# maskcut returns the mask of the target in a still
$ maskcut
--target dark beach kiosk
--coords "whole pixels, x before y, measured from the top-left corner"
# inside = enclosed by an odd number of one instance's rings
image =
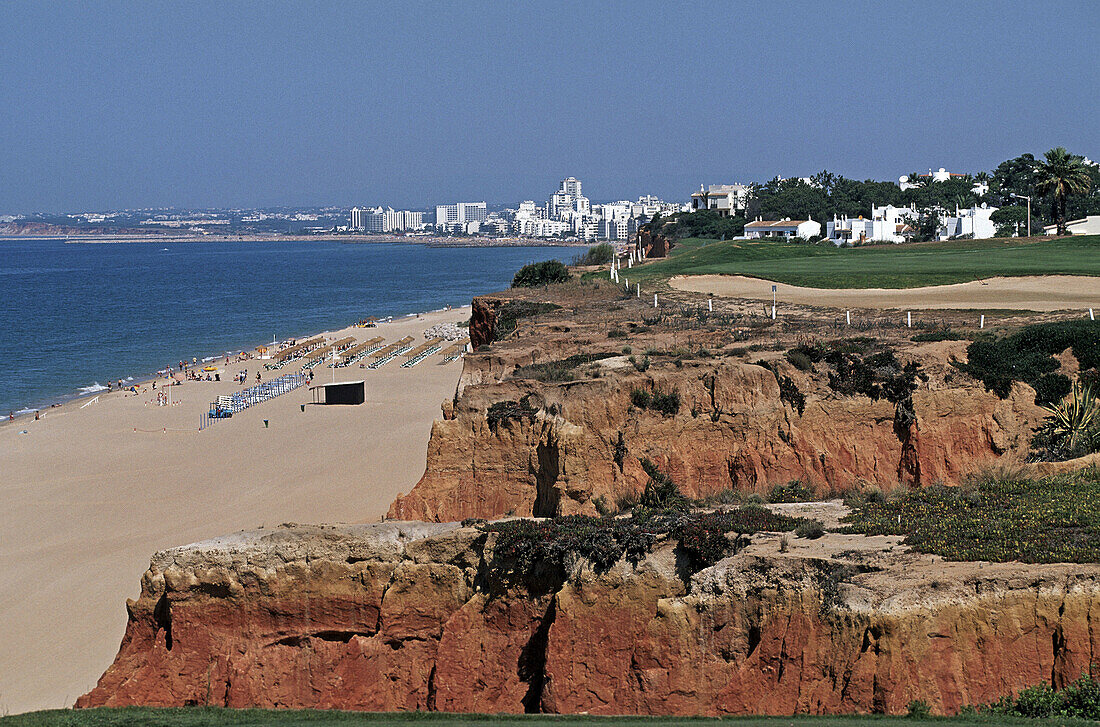
[[[365,380],[334,382],[315,385],[310,387],[310,391],[313,392],[313,403],[329,405],[338,404],[362,404],[365,400]]]

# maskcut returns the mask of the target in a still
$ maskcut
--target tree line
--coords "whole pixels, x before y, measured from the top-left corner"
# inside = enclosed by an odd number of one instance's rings
[[[910,220],[915,239],[934,239],[940,215],[984,203],[999,209],[991,215],[999,236],[1009,236],[1027,228],[1027,205],[1021,197],[1031,197],[1031,231],[1056,223],[1059,234],[1066,234],[1067,221],[1100,213],[1100,167],[1060,147],[1048,151],[1041,160],[1029,153],[1004,161],[991,171],[952,177],[946,181],[934,182],[931,176],[908,175],[913,186],[903,190],[898,183],[871,180],[857,181],[825,170],[808,179],[775,179],[751,185],[743,214],[725,217],[712,210],[682,213],[666,220],[654,219],[653,226],[679,237],[727,238],[742,235],[748,220],[806,219],[822,222],[838,217],[869,216],[872,206],[893,205],[899,207],[912,206],[919,214]]]

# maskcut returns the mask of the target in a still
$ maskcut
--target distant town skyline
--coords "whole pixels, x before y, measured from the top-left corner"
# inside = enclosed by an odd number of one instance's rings
[[[1090,1],[886,4],[852,0],[825,4],[794,0],[707,6],[639,2],[626,5],[577,3],[468,5],[345,3],[232,5],[208,2],[174,5],[4,3],[3,18],[14,31],[0,48],[0,89],[8,111],[0,117],[0,214],[151,207],[242,207],[379,204],[399,208],[431,208],[442,200],[483,199],[492,204],[543,199],[548,181],[577,176],[592,199],[681,198],[700,185],[813,174],[824,168],[853,178],[891,180],[916,169],[987,170],[1009,156],[1063,146],[1078,153],[1094,153],[1100,100],[1092,90],[1100,48],[1070,35],[1052,51],[1048,39],[1067,31],[1100,27],[1100,5]]]

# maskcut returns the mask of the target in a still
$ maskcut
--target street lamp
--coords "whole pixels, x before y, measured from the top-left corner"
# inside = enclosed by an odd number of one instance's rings
[[[1030,211],[1032,198],[1029,196],[1020,195],[1013,193],[1009,193],[1010,197],[1021,199],[1026,199],[1027,203],[1027,235],[1030,239],[1031,233],[1031,216]]]

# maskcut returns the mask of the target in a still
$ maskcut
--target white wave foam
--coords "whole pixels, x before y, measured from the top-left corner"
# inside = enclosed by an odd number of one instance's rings
[[[17,415],[21,415],[33,413],[38,410],[30,408],[24,408],[13,412]]]
[[[78,389],[79,393],[84,394],[88,394],[107,390],[108,387],[95,382],[92,386],[82,387]]]

